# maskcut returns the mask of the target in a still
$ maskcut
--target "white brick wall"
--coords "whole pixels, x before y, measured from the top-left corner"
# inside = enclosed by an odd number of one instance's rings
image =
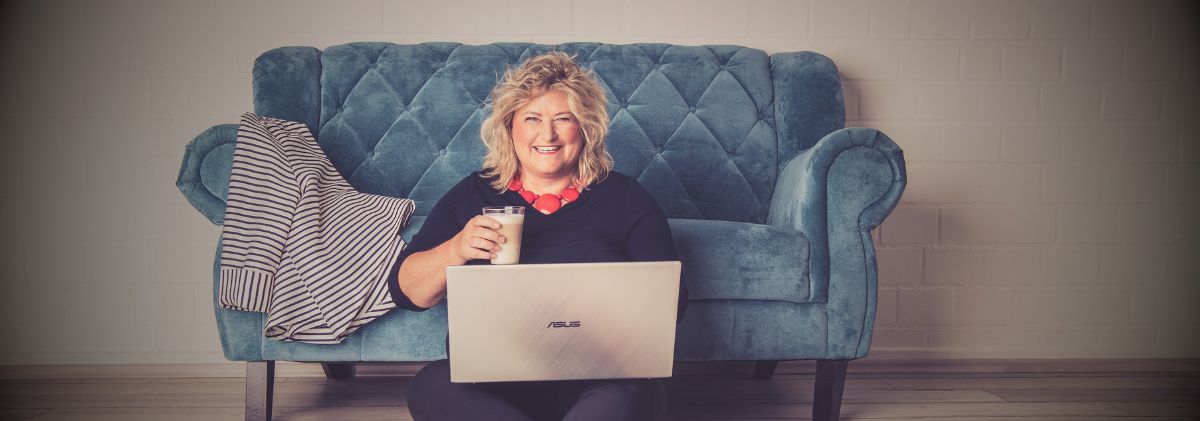
[[[232,122],[251,106],[250,63],[263,50],[282,45],[326,46],[351,41],[425,42],[572,41],[740,44],[775,51],[815,50],[835,58],[843,75],[849,124],[881,128],[900,144],[908,158],[909,187],[899,206],[877,233],[880,274],[879,313],[873,351],[877,355],[973,357],[1200,357],[1200,340],[1190,328],[1200,321],[1200,224],[1193,215],[1200,196],[1200,53],[1196,2],[1188,0],[870,0],[596,1],[502,0],[362,0],[334,3],[310,0],[115,1],[31,0],[0,3],[0,121],[10,139],[0,164],[5,235],[0,300],[0,364],[221,361],[210,299],[212,249],[218,231],[189,206],[172,185],[185,142],[212,124]]]

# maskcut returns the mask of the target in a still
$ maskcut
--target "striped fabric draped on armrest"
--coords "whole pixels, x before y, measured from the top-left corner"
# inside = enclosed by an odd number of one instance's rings
[[[416,207],[412,200],[359,193],[337,172],[303,123],[260,117],[250,112],[242,116],[230,180],[222,236],[219,304],[222,308],[268,313],[264,335],[270,339],[336,344],[358,328],[395,307],[387,288],[388,271],[405,245],[399,234]]]

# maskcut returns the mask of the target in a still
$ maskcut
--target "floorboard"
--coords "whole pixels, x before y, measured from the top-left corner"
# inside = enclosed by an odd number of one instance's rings
[[[933,364],[871,364],[849,370],[842,410],[842,420],[959,421],[1175,421],[1200,419],[1200,370],[1155,371],[1124,363],[1117,371],[1106,371],[1103,363],[1073,363],[1074,370],[1061,370],[1049,362],[1022,373],[998,362],[960,366],[961,372]],[[243,420],[244,379],[227,377],[165,377],[151,373],[146,378],[65,377],[63,369],[51,378],[0,378],[0,420],[70,421],[79,420]],[[813,372],[802,365],[787,365],[769,382],[752,379],[752,364],[691,364],[668,381],[668,421],[805,420],[810,418],[813,387]],[[275,381],[275,420],[411,420],[404,405],[411,375],[372,376],[332,381],[318,377],[280,377]],[[1159,363],[1155,367],[1195,367],[1181,362]]]

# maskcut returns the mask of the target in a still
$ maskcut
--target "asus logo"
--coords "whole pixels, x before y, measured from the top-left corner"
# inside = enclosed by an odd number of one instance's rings
[[[568,322],[564,321],[552,321],[545,327],[550,328],[577,328],[581,326],[581,321],[572,321]]]

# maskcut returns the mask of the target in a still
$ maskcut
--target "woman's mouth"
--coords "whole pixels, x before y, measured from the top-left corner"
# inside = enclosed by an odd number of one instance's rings
[[[531,147],[535,150],[533,151],[544,154],[551,154],[556,152],[562,148],[561,144],[556,146],[537,146]]]

